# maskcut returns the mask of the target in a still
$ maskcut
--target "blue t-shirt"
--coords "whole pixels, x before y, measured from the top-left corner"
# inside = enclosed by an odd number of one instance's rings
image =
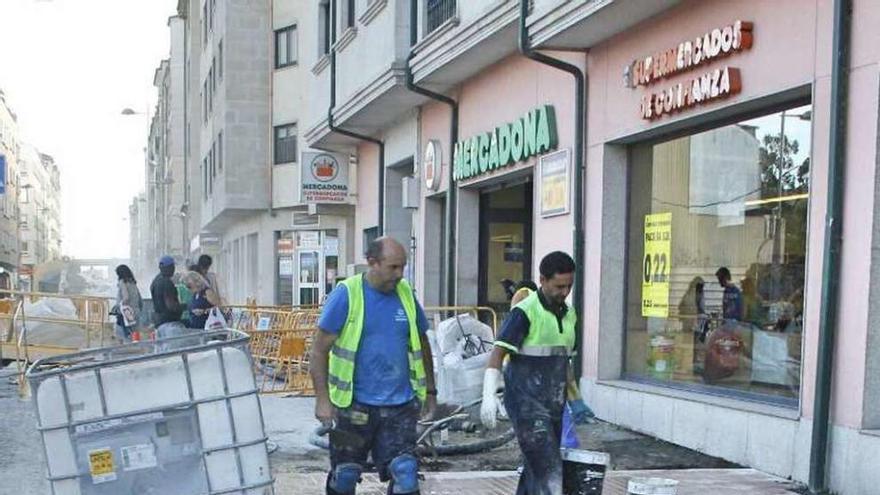
[[[409,377],[409,324],[402,304],[395,291],[387,294],[374,289],[364,279],[364,326],[355,361],[354,400],[360,403],[375,406],[391,406],[403,404],[413,399],[414,395]],[[318,323],[320,329],[329,333],[338,335],[346,321],[348,313],[348,292],[341,283],[331,292],[326,301]],[[418,330],[423,334],[428,328],[428,321],[420,304],[416,301]]]

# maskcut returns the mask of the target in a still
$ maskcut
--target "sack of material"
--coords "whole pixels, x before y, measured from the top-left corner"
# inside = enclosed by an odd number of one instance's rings
[[[461,360],[449,366],[444,365],[437,372],[438,401],[441,403],[463,405],[482,397],[483,380],[485,369],[488,363],[490,353],[484,353],[476,356]]]
[[[463,352],[462,358],[470,357],[485,352],[485,346],[494,342],[494,336],[490,327],[480,321],[470,314],[463,314],[454,316],[443,321],[438,325],[436,334],[438,347],[441,355],[456,351]],[[460,341],[467,341],[467,349],[460,348]]]
[[[204,329],[209,331],[222,330],[227,327],[227,322],[220,308],[216,307],[212,307],[209,312]]]

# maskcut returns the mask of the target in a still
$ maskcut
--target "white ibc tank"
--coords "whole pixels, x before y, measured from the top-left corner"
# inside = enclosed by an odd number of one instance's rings
[[[57,357],[49,361],[38,361],[28,372],[46,455],[50,484],[55,495],[174,494],[178,495],[227,494],[270,495],[273,491],[263,421],[245,335],[237,331],[201,333],[199,345],[193,346],[192,337],[187,337],[189,347],[167,351],[169,339],[156,343],[142,343]]]

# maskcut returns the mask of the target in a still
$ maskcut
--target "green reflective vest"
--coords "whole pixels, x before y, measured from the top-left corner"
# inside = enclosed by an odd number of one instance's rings
[[[520,355],[545,357],[550,356],[567,356],[572,355],[575,344],[575,333],[576,315],[570,307],[562,319],[562,326],[561,331],[556,315],[544,308],[539,298],[537,291],[532,291],[530,295],[515,306],[523,311],[529,319],[530,325],[528,334],[519,349],[500,341],[496,341],[496,344]]]
[[[331,402],[338,408],[349,408],[352,402],[356,355],[361,339],[364,323],[364,304],[363,273],[349,278],[340,283],[346,288],[348,296],[348,315],[345,323],[330,352],[328,384]],[[409,354],[410,380],[412,387],[420,401],[424,401],[426,397],[426,375],[422,356],[420,335],[417,327],[416,304],[412,289],[406,280],[402,280],[397,284],[396,291],[409,322]]]

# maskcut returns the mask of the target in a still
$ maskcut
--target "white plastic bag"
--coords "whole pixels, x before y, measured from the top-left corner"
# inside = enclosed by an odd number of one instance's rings
[[[119,311],[123,318],[124,326],[128,328],[135,327],[137,324],[137,317],[132,307],[126,304],[119,304]]]
[[[210,331],[222,330],[227,327],[227,323],[223,314],[219,307],[212,307],[209,312],[204,329]]]

